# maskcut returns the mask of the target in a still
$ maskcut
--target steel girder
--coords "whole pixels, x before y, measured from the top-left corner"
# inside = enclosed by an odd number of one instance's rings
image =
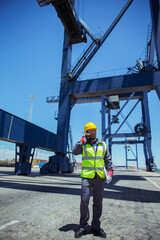
[[[139,92],[155,90],[160,86],[160,71],[156,71],[158,72],[147,72],[135,74],[118,76],[102,78],[93,79],[89,80],[73,82],[70,83],[70,95],[74,98],[78,99],[81,98],[99,96],[104,95],[125,94],[129,94],[133,92]]]
[[[71,66],[72,47],[73,46],[69,45],[69,38],[66,32],[64,32],[63,54],[62,59],[61,78],[60,87],[59,100],[58,119],[57,134],[64,137],[64,151],[62,151],[66,153],[66,149],[68,141],[68,134],[69,128],[70,114],[72,102],[72,99],[71,99],[69,94],[70,90],[70,85],[68,84],[69,76],[68,76]]]
[[[98,42],[93,41],[90,46],[86,51],[83,56],[77,64],[79,66],[77,67],[75,72],[72,72],[73,76],[73,80],[75,81],[83,71],[88,64],[102,45],[107,38],[115,27],[127,10],[133,1],[134,0],[128,0],[124,7],[122,9],[113,22],[104,34],[101,39],[100,38]],[[80,61],[80,65],[79,63]],[[73,69],[75,69],[74,67]]]
[[[130,101],[132,100],[135,93],[136,92],[133,92],[123,106],[117,113],[111,122],[111,110],[110,108],[106,106],[105,102],[107,97],[109,96],[102,96],[102,105],[101,103],[102,109],[101,108],[102,118],[102,138],[105,142],[106,138],[108,141],[108,145],[110,153],[112,154],[112,145],[115,144],[126,144],[126,138],[132,137],[139,137],[139,135],[138,134],[133,132],[131,128],[132,133],[118,133],[119,130],[125,122],[130,126],[127,121],[127,119],[134,109],[136,107],[137,103],[135,105],[131,110],[120,126],[113,135],[113,132],[112,134],[111,127],[117,117],[121,114],[123,110],[129,102]],[[106,112],[108,115],[108,125],[106,129],[105,119],[105,116]],[[117,141],[113,141],[113,138],[125,138],[125,140]],[[130,142],[133,144],[137,144],[137,140],[135,141],[131,140]],[[139,143],[142,143],[142,141],[139,141]],[[113,108],[114,110],[114,106],[113,104]],[[139,103],[139,100],[138,101]]]
[[[157,60],[159,67],[160,69],[160,5],[159,0],[150,0],[150,6],[152,21],[152,26],[153,32],[155,43],[156,52]]]
[[[70,93],[69,76],[69,72],[71,67],[71,63],[72,47],[69,43],[69,38],[65,30],[64,34],[63,53],[62,59],[61,78],[60,88],[59,101],[58,120],[57,131],[57,135],[62,137],[63,138],[62,149],[63,147],[62,153],[56,153],[56,155],[49,158],[49,163],[43,165],[42,170],[41,168],[41,173],[56,173],[60,171],[63,172],[72,172],[72,167],[69,159],[66,155],[67,151],[68,139],[69,126],[71,109],[72,105],[72,99],[69,94]]]
[[[63,143],[64,141],[62,136],[59,136],[55,134],[37,126],[14,115],[4,111],[0,109],[0,139],[3,140],[10,142],[16,143],[15,162],[15,174],[30,174],[31,170],[31,167],[35,148],[39,148],[45,150],[56,152],[60,152],[63,153]]]
[[[146,163],[146,170],[148,171],[152,171],[152,165],[154,162],[151,147],[151,130],[150,117],[149,110],[148,99],[147,92],[144,92],[143,95],[143,99],[141,100],[142,112],[143,122],[146,126],[147,128],[147,132],[145,136],[144,137],[144,143],[143,148],[144,146],[144,152]]]
[[[105,102],[106,97],[104,96],[101,97],[102,102],[101,104],[102,110],[101,108],[102,118],[102,134],[103,140],[108,140],[108,145],[110,153],[112,154],[112,145],[115,144],[135,144],[135,145],[139,144],[143,144],[144,153],[146,165],[146,170],[148,171],[152,171],[153,167],[154,161],[151,148],[151,129],[150,120],[149,109],[147,92],[145,91],[142,93],[143,97],[136,102],[134,106],[130,111],[129,113],[120,126],[113,134],[111,131],[111,127],[114,122],[114,118],[111,122],[111,110],[107,108],[107,112]],[[141,100],[142,117],[144,126],[146,127],[146,133],[145,131],[140,133],[136,132],[126,133],[118,133],[119,130],[123,124],[123,123],[127,121],[127,119],[137,105]],[[130,100],[132,100],[133,94],[133,92],[131,95],[123,106],[118,112],[115,118],[120,114]],[[105,122],[105,116],[106,112],[108,115],[108,125],[106,129]],[[122,138],[120,139],[126,138],[123,140],[115,141],[114,138]],[[138,161],[137,157],[133,161],[137,161],[137,165],[138,167]],[[127,154],[126,156],[126,162],[128,161]],[[136,153],[136,156],[138,156],[138,153]],[[144,139],[140,139],[140,137],[142,138]]]
[[[16,143],[20,145],[30,145],[30,146],[45,150],[56,152],[62,152],[63,154],[63,149],[62,145],[63,141],[63,137],[61,136],[57,136],[57,135],[38,126],[22,119],[12,114],[7,112],[0,109],[0,139],[3,140],[10,142]]]
[[[35,148],[30,145],[26,144],[28,145],[22,144],[24,145],[16,144],[16,148],[15,165],[15,174],[18,175],[23,175],[30,174],[31,172],[31,168],[33,160],[34,152],[35,152]]]

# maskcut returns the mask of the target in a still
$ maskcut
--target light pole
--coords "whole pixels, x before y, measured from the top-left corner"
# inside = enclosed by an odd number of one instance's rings
[[[6,158],[6,150],[4,150],[4,162]]]
[[[30,95],[31,102],[30,106],[29,115],[29,122],[31,122],[32,115],[33,105],[33,101],[35,97],[35,95]]]

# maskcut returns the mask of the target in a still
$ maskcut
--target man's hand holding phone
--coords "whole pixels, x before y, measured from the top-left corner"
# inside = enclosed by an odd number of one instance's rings
[[[81,143],[82,141],[84,145],[85,144],[89,137],[89,133],[87,133],[85,132],[82,137],[80,141]]]

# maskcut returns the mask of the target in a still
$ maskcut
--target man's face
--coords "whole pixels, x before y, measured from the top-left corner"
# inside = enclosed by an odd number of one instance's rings
[[[96,137],[96,129],[91,129],[87,131],[89,134],[91,139],[95,139]]]

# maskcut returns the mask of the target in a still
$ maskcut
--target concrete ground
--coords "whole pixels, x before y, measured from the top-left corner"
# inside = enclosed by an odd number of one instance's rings
[[[74,239],[75,230],[78,228],[79,219],[80,191],[81,185],[80,170],[72,174],[39,175],[39,169],[32,169],[31,176],[16,176],[13,174],[14,168],[1,168],[0,169],[0,240],[70,240]],[[160,240],[160,174],[138,170],[134,170],[116,169],[112,182],[108,185],[106,182],[105,187],[103,205],[103,213],[101,219],[101,226],[107,233],[107,240]],[[82,237],[81,239],[95,240],[100,238],[89,234]],[[90,210],[91,214],[89,223],[91,223],[92,217],[92,196],[90,202]]]

